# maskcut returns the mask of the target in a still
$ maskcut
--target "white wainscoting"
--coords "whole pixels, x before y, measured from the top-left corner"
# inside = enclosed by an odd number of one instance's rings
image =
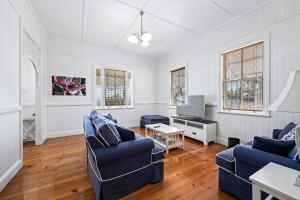
[[[20,105],[20,40],[19,42],[20,36],[20,21],[19,17],[12,6],[7,0],[0,1],[0,43],[0,58],[1,62],[0,73],[1,97],[0,95],[0,192],[20,169],[23,163],[23,145],[21,130],[22,121],[21,118],[21,113],[22,109]]]
[[[22,154],[22,145],[19,143],[22,143],[22,136],[20,133],[20,109],[17,105],[14,110],[10,108],[10,112],[0,110],[0,162],[1,160],[0,169],[0,192],[11,179],[19,170],[22,166],[23,161],[22,160],[23,155]]]
[[[62,103],[64,104],[56,103],[46,104],[47,114],[47,138],[81,134],[83,133],[83,116],[90,113],[93,109],[94,106],[90,103],[83,103],[82,105],[79,103]],[[115,109],[102,109],[98,110],[98,112],[105,115],[106,114],[111,113],[114,118],[118,120],[118,123],[124,126],[131,127],[135,127],[139,126],[141,116],[147,114],[157,114],[157,104],[152,102],[153,103],[145,102],[141,102],[139,103],[135,103],[133,108]]]

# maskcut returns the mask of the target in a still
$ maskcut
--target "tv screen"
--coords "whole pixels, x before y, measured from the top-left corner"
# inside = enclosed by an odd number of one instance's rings
[[[177,115],[182,116],[183,116],[201,117],[201,118],[205,117],[205,104],[204,95],[196,95],[194,96],[188,96],[187,104],[185,105],[178,105],[176,109]]]

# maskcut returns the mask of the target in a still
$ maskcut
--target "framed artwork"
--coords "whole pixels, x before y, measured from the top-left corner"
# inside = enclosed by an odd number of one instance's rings
[[[67,96],[86,96],[86,78],[71,77],[61,76],[52,76],[52,95]]]

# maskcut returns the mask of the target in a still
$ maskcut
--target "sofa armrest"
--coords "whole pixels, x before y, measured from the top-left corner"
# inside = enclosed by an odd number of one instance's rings
[[[135,140],[119,143],[118,145],[111,147],[102,147],[93,149],[93,151],[97,159],[98,166],[109,163],[113,161],[118,160],[136,155],[145,152],[151,152],[154,147],[154,141],[148,138],[144,138],[140,140]]]
[[[244,145],[239,145],[234,148],[233,153],[234,157],[236,158],[237,162],[241,161],[242,162],[252,166],[252,168],[256,170],[256,171],[260,169],[266,165],[271,162],[291,168],[300,171],[300,162],[284,157],[273,154],[259,150],[251,148],[250,146]]]
[[[272,138],[274,139],[278,139],[280,132],[281,134],[282,129],[274,129],[273,131]]]

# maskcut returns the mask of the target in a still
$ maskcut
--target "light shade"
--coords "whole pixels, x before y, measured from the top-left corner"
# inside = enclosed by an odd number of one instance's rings
[[[142,41],[141,44],[142,47],[146,47],[150,46],[150,43],[147,41]]]
[[[270,104],[269,110],[274,111],[293,112],[300,112],[300,70],[295,70],[297,71],[291,71],[287,82],[282,92],[276,101],[271,105]]]
[[[152,35],[150,33],[146,32],[144,32],[141,37],[141,40],[146,42],[150,42],[152,38]]]
[[[128,41],[131,43],[136,44],[138,43],[138,39],[136,35],[133,34],[128,37]]]

